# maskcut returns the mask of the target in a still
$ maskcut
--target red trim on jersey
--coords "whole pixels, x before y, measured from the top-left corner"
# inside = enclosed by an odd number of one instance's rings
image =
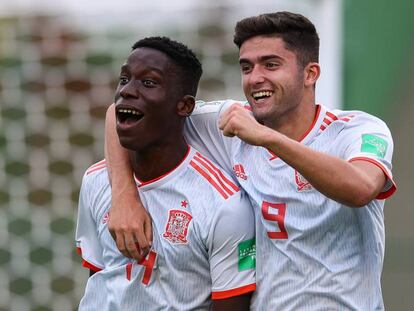
[[[320,127],[320,130],[323,131],[334,121],[340,120],[342,121],[349,122],[354,116],[355,115],[344,116],[346,117],[339,118],[335,115],[332,113],[328,111],[326,111],[326,116],[328,116],[323,119],[323,122]],[[329,117],[330,119],[327,118]]]
[[[91,270],[95,272],[98,272],[102,270],[101,268],[97,267],[94,265],[88,262],[84,259],[82,257],[82,266]],[[77,247],[76,249],[78,254],[81,256],[82,256],[82,251],[80,247]]]
[[[216,177],[219,182],[227,192],[231,195],[234,193],[226,187],[222,182],[223,182],[232,188],[235,192],[239,192],[239,187],[236,185],[225,176],[222,171],[213,164],[210,160],[199,153],[197,152],[195,157],[193,158],[196,160],[206,168]],[[219,176],[216,175],[218,174]]]
[[[224,299],[228,298],[245,294],[256,290],[256,284],[254,283],[252,284],[246,285],[241,287],[229,290],[217,292],[212,292],[212,299],[215,300]]]
[[[325,118],[324,117],[323,122],[325,122],[326,125],[330,125],[334,120],[330,120],[330,119]]]
[[[98,166],[102,164],[106,164],[106,159],[104,159],[96,163],[94,163],[94,164],[89,167],[92,168],[96,166]]]
[[[87,175],[88,175],[93,172],[96,171],[100,170],[106,167],[106,160],[104,159],[94,164],[87,169],[86,174]]]
[[[308,129],[302,136],[298,141],[298,142],[302,142],[310,132],[311,132],[315,125],[319,117],[319,115],[321,110],[321,106],[320,105],[316,105],[316,111],[315,116],[311,125]],[[266,150],[273,156],[268,160],[271,161],[278,158],[278,157],[275,153],[268,149]]]
[[[185,155],[178,165],[177,165],[172,169],[166,173],[160,176],[148,181],[142,181],[140,180],[134,175],[135,180],[141,184],[137,187],[141,187],[155,182],[165,177],[171,173],[176,169],[185,161],[189,154],[191,149],[189,145],[187,145],[187,151]]]
[[[326,111],[326,115],[330,117],[334,121],[338,120],[338,117],[332,113],[328,111]]]
[[[131,262],[127,263],[127,264],[125,268],[126,275],[126,279],[129,281],[131,280],[132,270],[133,266]]]
[[[95,272],[98,272],[102,270],[101,268],[97,267],[90,263],[85,260],[82,261],[82,266],[91,270]]]
[[[226,198],[227,200],[228,196],[220,187],[210,175],[209,175],[194,162],[192,161],[190,161],[190,165],[196,170],[212,185],[213,185],[216,190],[222,195],[225,200]]]
[[[366,161],[371,163],[375,165],[381,169],[386,177],[392,182],[392,186],[387,191],[379,193],[376,198],[377,199],[382,200],[387,198],[391,196],[396,190],[396,184],[390,175],[387,170],[382,164],[375,160],[371,158],[365,157],[357,157],[350,159],[349,162],[358,161]]]

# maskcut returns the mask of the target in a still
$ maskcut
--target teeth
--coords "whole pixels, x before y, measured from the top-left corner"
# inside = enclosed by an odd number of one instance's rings
[[[126,113],[136,115],[141,115],[141,113],[137,111],[129,109],[119,109],[118,112],[122,113]]]
[[[269,97],[274,93],[271,91],[262,91],[260,92],[252,93],[253,98],[256,99],[264,97]]]

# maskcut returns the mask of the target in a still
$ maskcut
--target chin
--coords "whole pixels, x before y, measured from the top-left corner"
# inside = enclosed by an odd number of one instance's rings
[[[137,142],[136,139],[128,137],[120,136],[119,137],[119,141],[122,147],[127,148],[125,149],[131,150],[133,151],[138,149],[136,145]]]

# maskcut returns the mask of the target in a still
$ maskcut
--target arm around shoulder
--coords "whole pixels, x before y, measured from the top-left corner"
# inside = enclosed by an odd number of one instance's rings
[[[152,228],[151,219],[140,201],[129,160],[129,156],[127,150],[120,145],[116,130],[116,120],[114,103],[108,109],[106,114],[105,133],[105,155],[112,187],[112,204],[108,226],[110,231],[116,242],[117,246],[121,253],[125,256],[134,258],[139,261],[147,255],[152,241]]]

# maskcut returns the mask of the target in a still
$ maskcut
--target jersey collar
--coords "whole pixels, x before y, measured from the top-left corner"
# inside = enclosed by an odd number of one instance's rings
[[[165,174],[151,180],[145,182],[140,180],[134,175],[134,178],[138,188],[142,191],[146,191],[155,188],[159,187],[164,184],[173,179],[178,175],[184,170],[185,170],[189,163],[193,157],[196,151],[188,144],[188,149],[186,154],[180,164],[179,164],[174,168],[170,171]]]

